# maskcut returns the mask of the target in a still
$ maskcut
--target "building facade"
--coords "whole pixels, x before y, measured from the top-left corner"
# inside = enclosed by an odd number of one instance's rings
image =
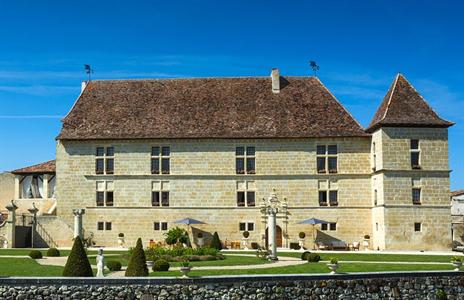
[[[87,84],[68,115],[63,120],[63,128],[57,140],[56,174],[57,217],[67,224],[73,224],[73,209],[82,208],[86,210],[83,220],[86,234],[92,232],[98,245],[116,246],[118,234],[123,233],[129,246],[140,236],[144,242],[163,240],[165,232],[176,225],[174,221],[189,217],[206,223],[195,227],[194,232],[200,231],[208,238],[216,230],[223,242],[241,241],[244,230],[250,233],[249,241],[265,245],[266,224],[260,211],[260,205],[273,189],[288,209],[277,216],[277,245],[284,248],[297,241],[300,232],[305,232],[308,238],[313,235],[312,226],[297,224],[303,220],[314,217],[329,222],[315,228],[315,240],[321,242],[342,241],[346,243],[360,242],[369,234],[371,249],[434,250],[448,249],[451,244],[447,128],[453,124],[440,118],[401,74],[397,76],[369,127],[364,129],[316,77],[281,77],[274,69],[270,78],[224,78],[148,80],[94,81]],[[306,246],[311,247],[314,239],[306,238]]]

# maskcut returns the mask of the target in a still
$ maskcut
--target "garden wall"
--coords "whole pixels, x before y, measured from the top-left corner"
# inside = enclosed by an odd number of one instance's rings
[[[92,278],[88,279],[72,278],[0,278],[0,299],[145,299],[278,299],[436,299],[436,292],[440,289],[445,292],[449,300],[456,299],[464,299],[464,272],[399,272],[391,273],[342,274],[336,275],[302,275],[252,276],[242,277],[238,276],[208,277],[189,279],[159,278],[108,278],[100,279]]]

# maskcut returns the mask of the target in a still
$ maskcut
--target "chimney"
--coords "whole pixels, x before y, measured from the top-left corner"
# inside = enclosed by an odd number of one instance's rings
[[[86,87],[87,83],[87,81],[82,81],[81,86],[81,94],[83,92]]]
[[[280,78],[279,71],[277,68],[273,68],[271,72],[272,85],[272,89],[273,93],[279,93],[280,91]]]

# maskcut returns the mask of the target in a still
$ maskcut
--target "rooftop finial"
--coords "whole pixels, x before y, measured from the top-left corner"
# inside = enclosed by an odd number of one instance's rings
[[[87,75],[88,73],[88,80],[90,83],[91,77],[92,72],[93,74],[93,70],[89,64],[84,64],[84,68]]]
[[[315,61],[310,61],[310,66],[312,69],[314,73],[315,78],[317,76],[317,72],[319,69],[319,67]]]

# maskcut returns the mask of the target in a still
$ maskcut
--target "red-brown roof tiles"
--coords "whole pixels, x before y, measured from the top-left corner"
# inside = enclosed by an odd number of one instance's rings
[[[67,140],[110,139],[177,138],[283,138],[369,136],[359,124],[323,85],[316,77],[281,77],[281,93],[272,93],[271,78],[261,77],[249,77],[247,78],[211,78],[144,80],[119,80],[93,81],[89,83],[70,112],[63,120],[62,130],[57,139]]]
[[[382,126],[391,127],[448,127],[454,124],[439,117],[423,98],[406,79],[403,75],[398,74],[384,98],[380,106],[366,131],[371,132]]]
[[[51,160],[46,162],[26,167],[12,171],[11,173],[16,174],[51,174],[55,173],[55,160]]]

